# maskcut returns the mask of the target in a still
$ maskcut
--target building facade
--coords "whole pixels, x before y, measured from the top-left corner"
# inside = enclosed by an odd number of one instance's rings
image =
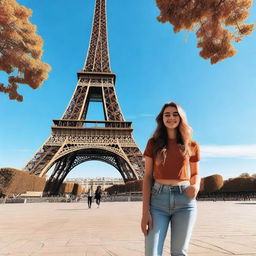
[[[87,192],[90,186],[93,185],[93,190],[95,191],[97,187],[97,186],[101,186],[101,187],[104,191],[105,189],[114,185],[117,185],[124,184],[124,182],[122,178],[117,178],[101,177],[97,177],[95,178],[67,178],[65,182],[79,183],[80,184],[85,187],[85,192]]]

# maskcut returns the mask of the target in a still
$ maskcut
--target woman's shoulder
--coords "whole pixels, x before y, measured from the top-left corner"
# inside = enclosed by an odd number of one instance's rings
[[[149,137],[146,148],[154,149],[156,145],[156,141],[152,136],[150,139]]]
[[[153,137],[151,137],[148,141],[143,155],[146,156],[153,158],[154,155],[155,141]]]
[[[149,138],[147,143],[151,145],[155,145],[155,139],[152,137]]]
[[[191,151],[192,155],[190,157],[190,162],[198,162],[200,159],[200,150],[198,142],[194,141],[191,141]]]
[[[199,143],[193,140],[191,140],[190,144],[192,148],[195,148],[199,147]]]

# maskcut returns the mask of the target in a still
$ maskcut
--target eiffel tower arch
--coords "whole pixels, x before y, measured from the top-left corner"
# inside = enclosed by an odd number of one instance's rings
[[[116,75],[110,70],[110,61],[108,47],[106,15],[106,0],[95,0],[94,18],[93,23],[89,48],[83,69],[77,73],[78,81],[76,87],[69,103],[60,120],[53,120],[53,125],[51,129],[51,135],[30,160],[26,164],[23,169],[42,177],[46,175],[50,168],[54,166],[54,169],[48,181],[47,191],[53,194],[58,193],[60,186],[70,171],[78,165],[84,162],[94,160],[102,161],[113,166],[119,171],[125,182],[140,179],[143,177],[144,164],[142,154],[132,135],[132,122],[125,121],[117,97],[115,89],[115,83]],[[88,105],[92,102],[101,102],[104,110],[104,120],[87,120]]]

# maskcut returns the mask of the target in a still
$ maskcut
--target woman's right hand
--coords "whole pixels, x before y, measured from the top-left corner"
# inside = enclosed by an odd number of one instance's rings
[[[141,221],[141,229],[145,237],[146,235],[147,237],[148,231],[148,230],[152,230],[153,226],[152,222],[152,218],[150,212],[143,214]]]

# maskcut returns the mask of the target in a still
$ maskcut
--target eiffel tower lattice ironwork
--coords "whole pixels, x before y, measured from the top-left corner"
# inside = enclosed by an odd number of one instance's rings
[[[97,160],[105,162],[115,167],[121,174],[125,182],[143,178],[143,172],[144,166],[142,154],[135,142],[132,135],[132,122],[125,121],[118,102],[115,90],[115,74],[111,72],[109,58],[107,34],[106,11],[106,0],[96,0],[91,38],[86,60],[82,71],[78,72],[78,81],[72,97],[66,110],[60,120],[53,120],[53,123],[51,135],[38,151],[26,165],[23,169],[43,177],[55,163],[54,169],[48,183],[52,185],[47,190],[54,194],[58,193],[61,184],[70,171],[76,166],[86,161],[93,160]],[[88,108],[90,102],[102,102],[104,111],[105,121],[90,121],[86,120]]]

